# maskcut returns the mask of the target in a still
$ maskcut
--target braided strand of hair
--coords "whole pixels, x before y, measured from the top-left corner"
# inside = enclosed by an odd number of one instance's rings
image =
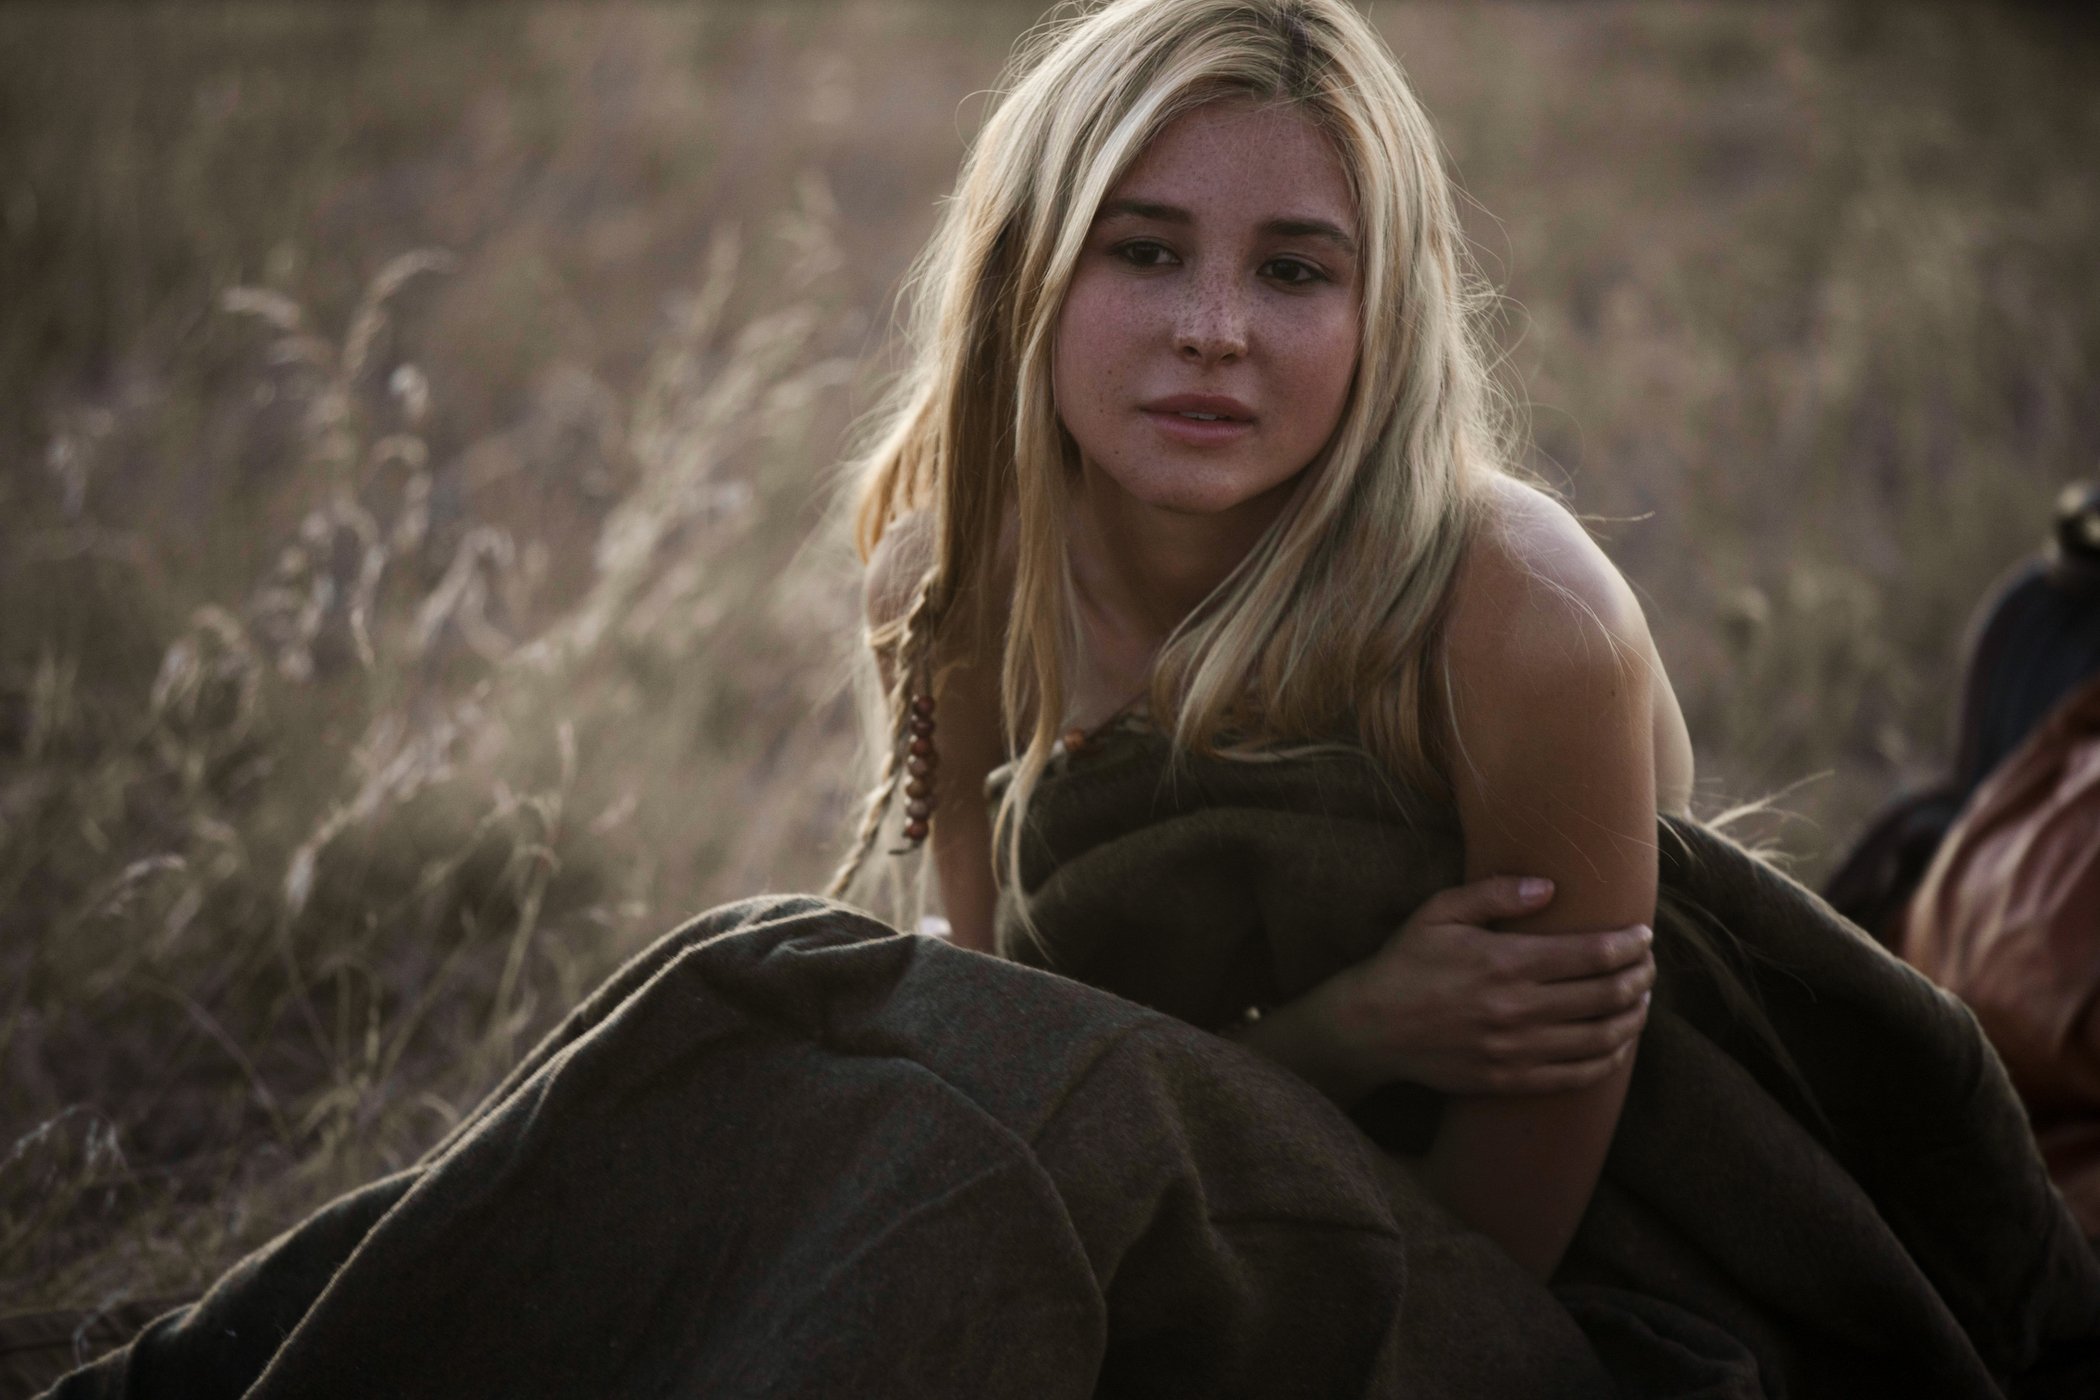
[[[825,888],[827,897],[840,898],[863,868],[878,839],[905,773],[904,757],[910,741],[911,686],[921,669],[920,651],[931,644],[935,631],[936,572],[928,569],[898,627],[891,684],[884,698],[892,739],[885,752],[880,773],[866,801],[852,845]]]

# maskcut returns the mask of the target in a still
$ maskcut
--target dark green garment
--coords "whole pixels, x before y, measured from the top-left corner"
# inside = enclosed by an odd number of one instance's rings
[[[413,1168],[344,1197],[231,1270],[207,1295],[56,1388],[62,1400],[363,1400],[367,1397],[897,1397],[901,1400],[1417,1396],[1602,1400],[1614,1392],[1588,1339],[1564,1309],[1489,1244],[1432,1206],[1325,1100],[1294,1078],[1223,1040],[1084,985],[886,927],[828,900],[785,896],[722,907],[664,938],[598,991],[444,1142]]]
[[[1604,1177],[1555,1287],[1626,1380],[1641,1373],[1644,1332],[1675,1325],[1726,1344],[1710,1358],[1776,1396],[1992,1396],[2046,1353],[2073,1370],[2100,1337],[2100,1272],[2048,1179],[2000,1065],[1966,1010],[1769,865],[1698,823],[1661,821],[1656,996]],[[1198,1025],[1224,1025],[1249,1006],[1285,1002],[1374,950],[1427,895],[1463,880],[1462,840],[1450,808],[1396,788],[1356,749],[1263,761],[1170,759],[1163,738],[1126,723],[1053,766],[1034,799],[1021,872],[1035,935],[1021,931],[1010,896],[1001,904],[1001,930],[1019,956]],[[1435,1129],[1435,1095],[1394,1090],[1362,1106],[1359,1123],[1390,1147],[1420,1149]],[[2100,1372],[2080,1371],[2062,1393],[2100,1395]]]
[[[2037,1163],[2016,1103],[1968,1017],[1770,869],[1697,827],[1665,827],[1664,981],[1608,1169],[1564,1276],[1550,1292],[1432,1202],[1396,1159],[1300,1080],[1206,1031],[1248,1004],[1285,997],[1363,953],[1460,867],[1449,815],[1388,789],[1357,756],[1167,771],[1158,740],[1132,732],[1094,747],[1040,791],[1026,872],[1045,949],[1067,978],[895,931],[831,901],[787,896],[722,907],[667,936],[616,974],[421,1163],[337,1201],[229,1272],[205,1298],[58,1386],[64,1400],[445,1396],[1262,1397],[1651,1397],[2091,1395],[2100,1277]],[[1682,908],[1708,909],[1755,953],[1741,975],[1802,1071],[1797,1088],[1683,951]],[[1434,1131],[1434,1101],[1399,1090],[1365,1112],[1374,1135],[1401,1144]]]

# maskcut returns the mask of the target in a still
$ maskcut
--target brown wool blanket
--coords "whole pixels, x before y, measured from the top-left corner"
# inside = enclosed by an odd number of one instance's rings
[[[1702,1395],[1884,1396],[2100,1395],[2100,1280],[2092,1254],[2051,1186],[2001,1066],[1966,1010],[1769,865],[1695,822],[1660,822],[1659,986],[1603,1181],[1554,1287],[1628,1395],[1677,1395],[1671,1361],[1705,1366]],[[1159,736],[1127,724],[1047,776],[1033,804],[1022,872],[1034,937],[1003,907],[1003,933],[1026,958],[1198,1025],[1223,1025],[1244,1007],[1285,1001],[1375,949],[1427,895],[1462,880],[1463,842],[1449,807],[1392,786],[1361,751],[1339,748],[1270,761],[1171,759]],[[1434,1130],[1435,1096],[1398,1090],[1377,1096],[1356,1114],[1367,1133],[1397,1150],[1420,1149]]]
[[[56,1388],[61,1397],[702,1396],[982,1397],[1471,1395],[1604,1396],[1611,1392],[1581,1330],[1498,1252],[1401,1188],[1389,1162],[1328,1103],[1290,1077],[1216,1038],[1083,985],[888,929],[833,903],[788,897],[727,906],[672,934],[620,972],[419,1166],[344,1198],[235,1268],[205,1298]]]
[[[1562,1276],[1545,1289],[1426,1198],[1397,1155],[1434,1132],[1434,1098],[1396,1087],[1350,1119],[1290,1075],[1200,1029],[1297,991],[1366,951],[1459,867],[1449,815],[1376,779],[1358,755],[1170,767],[1156,738],[1121,732],[1053,774],[1037,798],[1026,877],[1045,971],[897,933],[840,905],[800,896],[749,901],[701,915],[618,972],[421,1164],[340,1200],[232,1270],[207,1296],[57,1387],[61,1397],[611,1396],[1950,1397],[2099,1394],[2100,1273],[2047,1182],[2001,1073],[1967,1015],[1780,875],[1695,825],[1665,824],[1660,993],[1605,1179]]]

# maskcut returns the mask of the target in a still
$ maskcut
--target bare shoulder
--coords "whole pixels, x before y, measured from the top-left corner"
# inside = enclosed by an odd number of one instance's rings
[[[864,609],[870,628],[881,632],[901,621],[916,591],[936,557],[935,520],[930,512],[916,510],[906,512],[885,529],[868,559],[863,582]]]
[[[1487,508],[1454,583],[1446,635],[1446,655],[1454,683],[1485,682],[1499,689],[1555,687],[1582,676],[1606,677],[1632,667],[1646,670],[1653,648],[1645,616],[1628,582],[1568,510],[1547,494],[1513,479],[1501,478],[1492,485]]]
[[[931,847],[942,906],[960,946],[986,951],[992,950],[995,895],[990,817],[983,795],[985,777],[1008,755],[1000,709],[996,636],[976,626],[981,598],[997,597],[1011,573],[1002,560],[1011,550],[1002,539],[989,580],[979,585],[979,597],[956,596],[936,632],[941,650],[934,683],[939,709],[939,777],[928,800],[922,792],[911,796],[933,802]],[[886,646],[897,636],[924,579],[940,558],[936,516],[927,510],[904,513],[885,530],[868,559],[864,587],[866,616],[885,686],[893,681]]]
[[[1639,601],[1623,576],[1572,515],[1549,495],[1514,480],[1500,479],[1454,587],[1445,654],[1453,696],[1492,697],[1492,703],[1468,705],[1473,723],[1459,736],[1466,745],[1492,744],[1497,729],[1520,726],[1539,732],[1561,732],[1564,742],[1579,743],[1583,727],[1610,723],[1614,705],[1645,706],[1659,810],[1688,813],[1694,785],[1695,755],[1681,707]]]
[[[965,756],[964,768],[976,763],[980,777],[1004,756],[999,693],[999,659],[1005,636],[996,626],[980,627],[982,600],[1010,586],[1009,541],[1001,540],[989,578],[949,599],[931,634],[938,654],[932,659],[941,711],[942,758],[951,770]],[[863,587],[868,635],[885,688],[896,680],[891,669],[906,618],[926,577],[940,558],[936,518],[931,511],[908,511],[889,524],[869,556]]]
[[[928,510],[909,510],[899,516],[885,530],[868,558],[863,583],[865,614],[869,627],[879,634],[903,620],[922,581],[938,560],[937,518]],[[988,598],[1001,598],[1011,591],[1016,538],[1013,522],[1009,521],[996,543],[987,576],[981,581],[980,590]],[[976,635],[973,624],[980,601],[978,597],[958,597],[953,603],[960,624],[949,629],[953,635]],[[992,616],[1000,615],[995,605]]]
[[[1498,484],[1461,564],[1446,620],[1445,658],[1454,744],[1449,773],[1466,844],[1469,874],[1537,874],[1557,882],[1553,906],[1519,925],[1541,931],[1610,927],[1647,918],[1654,906],[1656,785],[1652,648],[1644,615],[1629,585],[1566,509],[1541,492],[1511,481]]]

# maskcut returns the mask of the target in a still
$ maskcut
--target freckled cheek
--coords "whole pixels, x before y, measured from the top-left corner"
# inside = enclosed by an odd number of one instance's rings
[[[1140,337],[1141,310],[1133,298],[1116,296],[1112,290],[1082,279],[1071,288],[1060,316],[1054,370],[1058,402],[1065,412],[1107,411],[1128,387],[1133,346]]]
[[[1091,323],[1094,356],[1097,365],[1123,364],[1143,341],[1141,308],[1132,302],[1103,298],[1102,303],[1092,309]]]
[[[1358,350],[1356,321],[1353,316],[1323,320],[1295,328],[1281,358],[1288,365],[1293,397],[1309,408],[1317,405],[1325,414],[1338,414],[1354,373]]]
[[[1080,283],[1071,288],[1060,315],[1053,366],[1053,393],[1059,420],[1086,453],[1096,453],[1107,445],[1100,437],[1111,411],[1121,373],[1118,338],[1112,306],[1097,290]]]

